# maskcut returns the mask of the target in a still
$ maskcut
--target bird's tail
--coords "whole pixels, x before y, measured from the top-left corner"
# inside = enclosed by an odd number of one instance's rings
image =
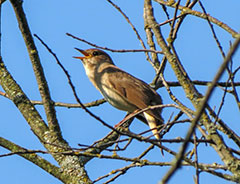
[[[162,125],[162,122],[158,122],[161,121],[157,119],[151,115],[146,112],[143,112],[144,115],[147,121],[149,126],[152,131],[153,135],[157,138],[156,139],[160,140],[161,138],[161,137],[158,131],[158,125],[161,123]]]

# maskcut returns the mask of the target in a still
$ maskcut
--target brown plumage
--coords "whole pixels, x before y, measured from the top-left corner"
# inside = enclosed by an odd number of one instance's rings
[[[84,55],[84,57],[74,57],[82,60],[86,73],[90,80],[93,84],[101,93],[108,102],[113,106],[121,110],[129,112],[133,112],[137,110],[146,108],[153,105],[157,105],[162,104],[162,100],[158,93],[154,90],[147,84],[143,81],[135,77],[115,66],[112,60],[108,54],[98,49],[92,49],[84,50],[76,49]],[[161,108],[156,108],[158,109],[149,110],[143,113],[154,135],[157,139],[161,139],[159,135],[156,128],[159,125],[163,124],[163,119],[161,116]]]

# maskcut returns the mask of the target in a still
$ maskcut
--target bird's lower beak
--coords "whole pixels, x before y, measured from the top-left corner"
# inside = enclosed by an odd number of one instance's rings
[[[82,60],[90,56],[90,54],[89,54],[83,50],[76,48],[75,49],[80,52],[85,56],[83,57],[79,57],[73,56],[73,58],[80,59]]]

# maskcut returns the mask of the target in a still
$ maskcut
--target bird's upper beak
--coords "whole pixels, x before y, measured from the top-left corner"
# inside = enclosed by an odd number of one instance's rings
[[[85,51],[77,48],[74,48],[78,51],[81,52],[84,56],[83,57],[79,57],[73,56],[73,58],[80,59],[82,60],[88,58],[92,56]]]

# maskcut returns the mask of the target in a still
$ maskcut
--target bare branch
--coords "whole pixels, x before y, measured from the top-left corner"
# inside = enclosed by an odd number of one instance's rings
[[[56,131],[56,136],[60,136],[58,138],[63,140],[57,118],[55,109],[52,103],[52,100],[50,94],[49,89],[40,60],[37,49],[34,42],[27,20],[25,16],[24,10],[23,10],[21,1],[17,0],[11,0],[12,5],[14,9],[18,22],[20,30],[24,39],[33,68],[38,85],[39,90],[41,97],[42,98],[45,111],[47,118],[48,123],[50,130],[55,131]]]
[[[238,37],[238,33],[231,28],[226,24],[222,22],[211,16],[208,16],[209,20],[213,23],[224,29],[225,31],[229,32],[232,36],[232,37],[236,38]],[[189,9],[191,8],[182,7],[184,6],[179,6],[179,11],[180,9],[183,13],[184,14],[190,14],[200,18],[206,19],[207,18],[205,14],[194,10]],[[172,3],[171,1],[155,0],[153,0],[161,4],[172,7],[173,8],[177,7],[176,6],[176,3]]]
[[[159,54],[163,54],[161,53],[163,52],[154,50],[146,49],[134,49],[130,50],[122,49],[121,50],[111,49],[107,47],[105,47],[99,46],[83,39],[75,36],[69,33],[66,33],[66,35],[72,37],[72,38],[88,44],[88,45],[92,45],[91,46],[105,50],[107,50],[113,52],[151,52]]]
[[[239,46],[240,42],[240,35],[235,41],[232,48],[231,48],[219,69],[216,75],[208,89],[198,109],[197,110],[196,115],[193,121],[192,122],[191,126],[188,131],[185,141],[182,146],[176,158],[176,160],[174,164],[169,171],[164,177],[162,180],[162,183],[166,183],[170,178],[175,171],[180,165],[180,163],[182,159],[182,157],[186,149],[188,144],[188,139],[189,141],[194,131],[195,127],[203,112],[208,100],[210,97],[214,89],[215,85],[222,75],[227,66],[228,62],[230,61],[236,50]],[[235,164],[239,165],[240,163],[235,160],[237,159],[231,158],[236,162]],[[229,160],[226,160],[226,162],[229,162]],[[235,171],[234,171],[232,172],[237,172]]]
[[[66,177],[67,178],[69,177],[63,173],[60,168],[57,167],[46,160],[35,153],[45,153],[44,151],[36,150],[38,151],[28,150],[17,145],[8,140],[1,137],[0,138],[0,145],[5,148],[11,151],[11,153],[3,155],[0,155],[0,157],[8,156],[12,155],[16,155],[16,154],[22,157],[35,164],[47,172],[51,174],[62,181],[66,181]]]

